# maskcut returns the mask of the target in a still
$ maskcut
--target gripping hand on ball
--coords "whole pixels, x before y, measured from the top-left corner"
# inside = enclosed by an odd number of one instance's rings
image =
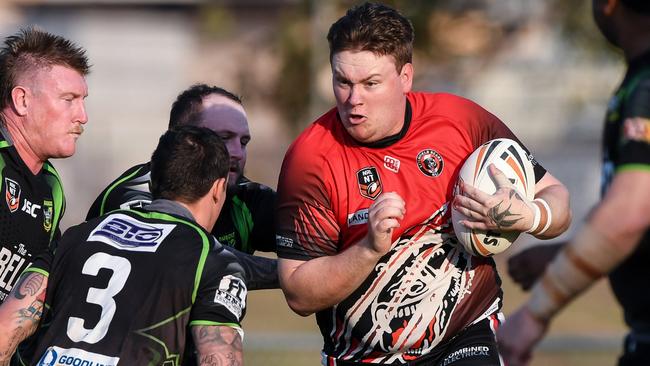
[[[469,219],[461,221],[461,225],[471,229],[505,231],[515,231],[524,232],[532,226],[535,214],[531,202],[516,190],[504,174],[492,164],[488,167],[490,176],[496,187],[496,192],[491,195],[460,181],[460,194],[456,195],[453,203],[456,210],[464,215]]]
[[[394,229],[400,226],[399,221],[403,218],[406,211],[404,201],[396,192],[390,192],[380,195],[374,203],[368,208],[368,231],[366,243],[368,243],[369,249],[377,253],[382,255],[386,253],[390,250],[392,243],[392,234]]]

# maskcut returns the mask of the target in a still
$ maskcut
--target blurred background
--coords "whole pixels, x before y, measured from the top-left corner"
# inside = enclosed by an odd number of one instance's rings
[[[0,33],[4,38],[26,25],[35,25],[73,40],[87,49],[93,67],[88,79],[90,93],[87,102],[89,120],[74,157],[54,162],[63,179],[68,205],[62,228],[81,222],[98,192],[131,165],[147,161],[160,135],[166,129],[169,109],[177,94],[197,81],[221,86],[242,96],[252,132],[246,175],[275,188],[283,154],[294,137],[309,123],[333,105],[326,35],[329,26],[355,1],[257,0],[4,0],[0,2]],[[599,141],[608,96],[617,85],[625,68],[621,56],[606,44],[591,19],[590,0],[387,0],[408,16],[416,27],[415,90],[452,92],[473,99],[507,123],[547,169],[570,187],[575,222],[564,238],[572,235],[598,197],[600,152]],[[615,365],[624,331],[621,313],[605,281],[601,281],[562,313],[552,325],[550,335],[535,354],[533,365]],[[244,346],[247,365],[318,365],[320,337],[313,317],[301,318],[289,311],[279,290],[250,293]],[[505,258],[534,242],[523,236],[509,251],[497,258],[504,282],[506,315],[526,296],[507,278]]]

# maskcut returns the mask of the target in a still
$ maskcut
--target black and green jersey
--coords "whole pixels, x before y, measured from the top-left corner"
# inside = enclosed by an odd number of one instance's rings
[[[189,327],[196,325],[217,325],[234,327],[241,332],[240,324],[245,312],[247,290],[243,280],[243,270],[233,255],[215,242],[213,237],[187,216],[192,216],[182,206],[171,201],[156,200],[146,210],[130,211],[116,211],[73,227],[64,233],[54,255],[50,254],[38,260],[27,270],[49,275],[44,318],[49,320],[49,326],[38,338],[36,352],[31,364],[48,365],[117,365],[157,365],[174,366],[180,364]],[[190,215],[177,214],[184,211]]]
[[[251,254],[257,251],[275,252],[274,209],[276,194],[271,188],[242,177],[236,185],[229,187],[225,204],[212,232],[219,242],[223,244]],[[132,167],[115,180],[105,189],[101,193],[92,205],[87,215],[87,219],[93,218],[116,209],[125,209],[144,206],[152,200],[149,186],[150,174],[150,162]]]
[[[33,174],[25,164],[12,144],[0,134],[0,183],[5,199],[0,205],[0,303],[5,299],[18,279],[20,273],[32,263],[36,257],[46,251],[50,245],[59,235],[59,223],[65,209],[65,201],[60,179],[55,169],[49,162],[45,162],[39,174]]]
[[[650,171],[650,51],[630,63],[625,77],[621,85],[610,101],[606,117],[603,141],[602,193],[605,194],[615,174],[627,170]],[[624,309],[625,320],[632,329],[645,332],[650,331],[650,293],[646,291],[638,291],[647,287],[647,280],[650,276],[650,230],[645,235],[634,253],[609,275],[614,293]]]

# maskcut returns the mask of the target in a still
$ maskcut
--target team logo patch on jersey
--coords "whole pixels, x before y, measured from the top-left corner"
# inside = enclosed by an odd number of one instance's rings
[[[19,209],[20,203],[21,186],[15,181],[9,178],[5,178],[5,183],[6,191],[5,189],[6,202],[11,213],[12,213]]]
[[[347,219],[348,223],[348,227],[358,225],[364,224],[368,222],[368,209],[361,209],[363,210],[359,210],[354,213],[348,215]]]
[[[372,200],[375,200],[382,191],[382,184],[378,173],[376,167],[367,167],[358,171],[357,175],[360,192],[362,196]]]
[[[444,163],[442,156],[434,150],[430,149],[425,149],[418,154],[416,160],[419,169],[424,175],[432,177],[436,177],[440,175],[443,171]]]
[[[44,200],[43,203],[43,214],[44,218],[43,225],[46,232],[50,231],[52,227],[53,209],[53,202],[49,200]]]
[[[624,138],[628,140],[636,141],[641,142],[650,143],[650,119],[646,118],[636,117],[634,118],[629,118],[625,119],[624,124]]]
[[[47,349],[37,364],[37,366],[52,366],[67,365],[90,366],[113,366],[117,365],[119,361],[119,357],[112,357],[75,348],[64,349],[56,346],[52,346]]]
[[[385,156],[384,157],[384,167],[389,170],[395,173],[398,173],[400,165],[400,160],[397,159],[387,155]]]
[[[142,252],[155,252],[158,247],[169,234],[174,229],[176,225],[170,224],[154,223],[156,224],[141,222],[132,217],[120,213],[110,215],[103,220],[89,235],[88,240],[93,240],[102,242],[112,246],[118,249]]]
[[[232,275],[227,275],[222,278],[219,284],[219,287],[216,292],[214,302],[223,306],[234,315],[240,321],[246,305],[247,288],[242,279]]]

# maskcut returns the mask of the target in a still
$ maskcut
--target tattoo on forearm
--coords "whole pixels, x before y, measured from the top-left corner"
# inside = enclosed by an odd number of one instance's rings
[[[41,318],[43,309],[43,302],[39,300],[35,300],[26,308],[19,310],[19,314],[24,321],[30,319],[34,321],[34,322],[38,322]]]
[[[523,218],[520,214],[513,214],[510,210],[512,206],[511,202],[506,209],[501,207],[503,204],[505,207],[504,201],[502,201],[489,209],[488,213],[488,217],[496,224],[498,228],[507,228],[513,226],[517,222]],[[513,196],[517,199],[521,200],[521,199],[516,191],[512,190],[509,195],[510,200],[512,200]]]
[[[36,273],[29,273],[21,277],[16,285],[15,285],[17,289],[14,293],[14,297],[19,300],[25,298],[25,296],[32,296],[36,295],[41,288],[44,279],[43,275]]]
[[[201,366],[238,366],[243,364],[237,360],[234,354],[231,352],[224,355],[216,354],[206,355],[201,357],[199,364]]]
[[[241,338],[235,329],[223,326],[198,326],[193,328],[193,334],[199,355],[199,366],[239,366],[243,364],[242,353],[242,343]]]
[[[0,366],[5,365],[14,353],[18,344],[29,336],[34,333],[43,314],[47,281],[44,275],[37,273],[28,273],[21,276],[16,285],[14,286],[10,295],[5,301],[6,311],[3,315],[10,323],[6,323],[8,329],[2,329],[5,336],[1,337]]]

